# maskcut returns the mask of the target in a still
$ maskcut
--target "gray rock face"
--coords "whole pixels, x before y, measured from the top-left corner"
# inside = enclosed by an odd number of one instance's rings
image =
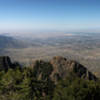
[[[2,70],[6,70],[11,67],[12,67],[12,64],[10,58],[7,56],[1,56],[0,59],[0,72]]]
[[[84,79],[93,80],[97,80],[96,76],[92,74],[92,73],[87,70],[87,68],[86,68],[82,65],[76,62],[77,61],[67,60],[66,58],[60,57],[54,57],[51,61],[50,63],[52,64],[54,70],[53,71],[51,75],[51,78],[55,81],[57,81],[59,78],[64,79],[65,79],[68,74],[68,73],[73,72],[79,77]]]

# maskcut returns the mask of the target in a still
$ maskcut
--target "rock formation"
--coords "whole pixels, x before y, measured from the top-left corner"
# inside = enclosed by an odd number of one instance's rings
[[[67,73],[74,72],[78,77],[90,80],[96,80],[97,79],[95,75],[94,75],[90,72],[87,70],[87,68],[75,61],[69,60],[65,58],[61,57],[54,57],[50,62],[52,65],[54,70],[53,71],[51,75],[51,78],[55,81],[56,81],[60,78],[61,79],[67,78],[65,77],[69,74]]]
[[[46,62],[41,60],[40,61],[38,60],[34,61],[32,65],[32,69],[33,67],[35,77],[38,77],[36,78],[41,80],[42,79],[50,78],[51,80],[56,82],[61,79],[65,79],[69,73],[73,73],[78,77],[89,80],[97,80],[96,76],[91,73],[91,72],[87,70],[87,68],[75,61],[69,60],[63,57],[62,57],[56,56],[58,57],[54,57],[50,62]]]
[[[0,59],[0,71],[3,70],[9,70],[7,69],[12,67],[12,64],[10,58],[7,56],[1,56]]]

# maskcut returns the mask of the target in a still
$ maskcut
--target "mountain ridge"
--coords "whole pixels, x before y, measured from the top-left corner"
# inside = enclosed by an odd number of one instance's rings
[[[47,73],[50,78],[54,81],[58,81],[60,79],[65,79],[67,77],[68,73],[73,72],[77,75],[76,76],[80,77],[81,78],[91,80],[95,80],[96,82],[97,78],[97,77],[89,71],[88,70],[88,69],[79,63],[75,61],[71,60],[69,60],[66,58],[59,56],[57,56],[53,57],[50,61],[46,62],[48,61],[38,60],[37,60],[33,62],[32,63],[30,66],[30,68],[34,68],[32,69],[36,71],[35,73],[37,73],[37,76],[41,76],[41,74],[46,73]],[[10,68],[14,68],[15,66],[15,64],[11,62],[11,61],[10,57],[6,56],[1,56],[0,59],[0,69],[7,70]],[[48,73],[44,71],[47,70],[48,72]]]

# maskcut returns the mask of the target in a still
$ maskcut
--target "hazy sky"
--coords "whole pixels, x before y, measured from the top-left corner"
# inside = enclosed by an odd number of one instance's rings
[[[82,30],[80,29],[92,30],[90,29],[99,30],[100,28],[100,0],[0,0],[0,32],[19,31],[43,30]]]

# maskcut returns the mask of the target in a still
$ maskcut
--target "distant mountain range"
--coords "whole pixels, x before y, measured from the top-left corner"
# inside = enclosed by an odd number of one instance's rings
[[[10,36],[0,35],[0,49],[7,48],[26,48],[27,47],[26,43],[25,43],[22,41],[18,39],[14,39],[16,38]]]

